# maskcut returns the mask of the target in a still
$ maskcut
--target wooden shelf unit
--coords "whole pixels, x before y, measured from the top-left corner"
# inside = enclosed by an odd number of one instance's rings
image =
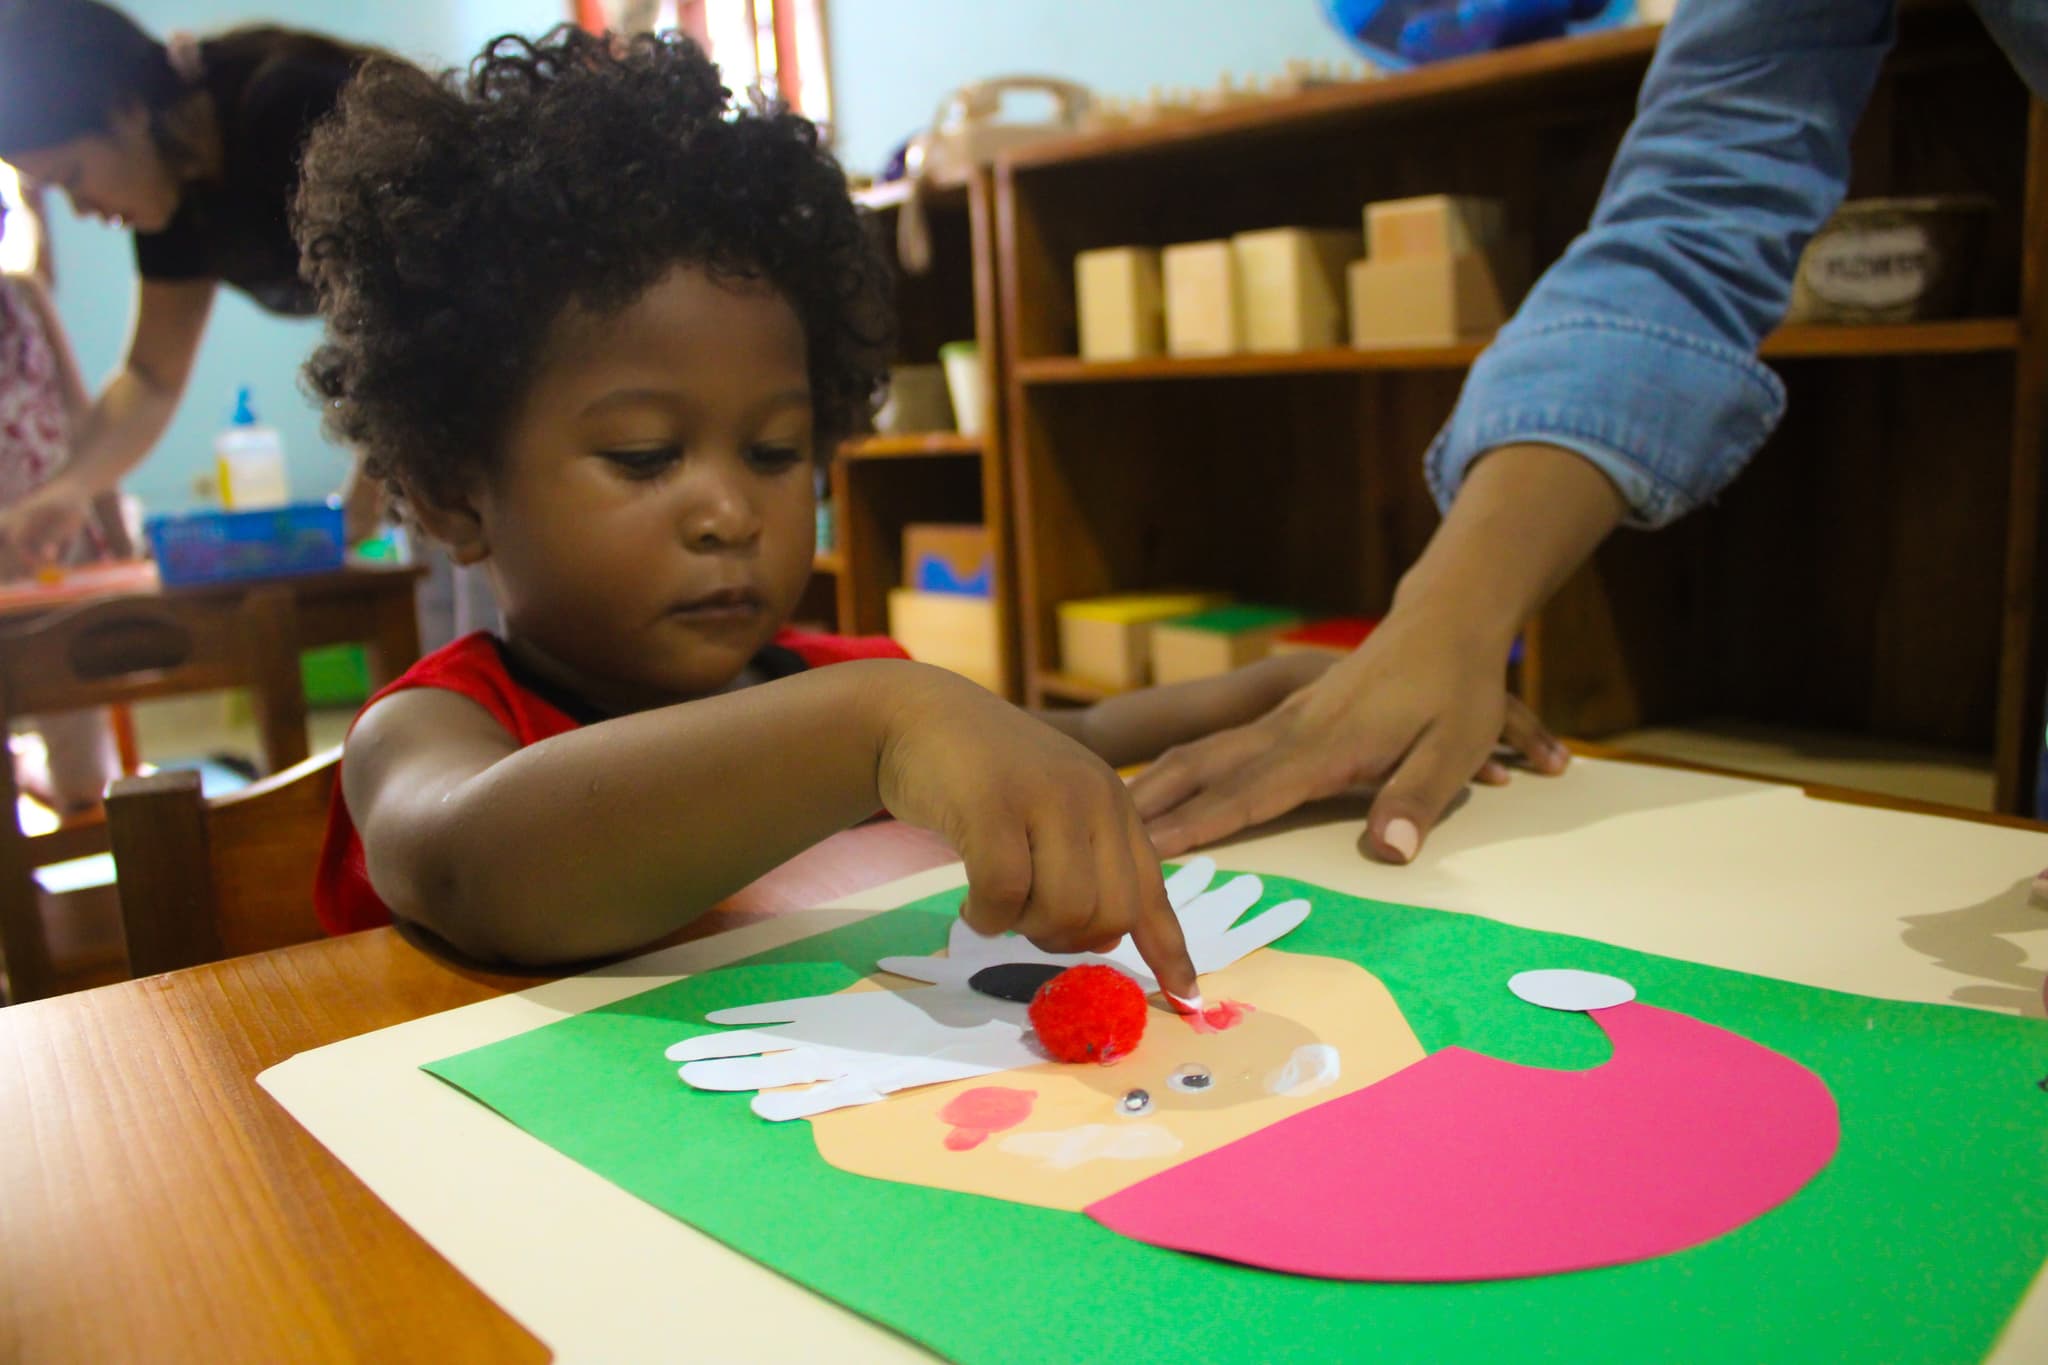
[[[1452,408],[1478,346],[1085,363],[1076,359],[1073,258],[1090,247],[1203,240],[1281,224],[1358,230],[1364,203],[1433,192],[1495,196],[1547,263],[1583,229],[1632,111],[1657,33],[1633,29],[1511,51],[1188,120],[1036,144],[1002,161],[995,188],[1024,674],[1030,700],[1089,701],[1096,691],[1061,674],[1054,607],[1064,599],[1177,583],[1329,612],[1380,614],[1439,520],[1422,475],[1422,455]],[[1864,328],[1787,326],[1764,349],[1789,388],[1790,414],[1747,472],[1712,507],[1657,535],[1618,534],[1528,627],[1518,690],[1560,732],[1590,738],[1706,718],[1936,747],[1995,767],[2000,810],[2029,808],[2048,668],[2041,464],[2048,368],[2043,259],[2048,256],[2048,121],[1965,5],[1912,4],[1852,149],[1852,195],[1984,193],[1996,202],[1966,320]]]
[[[837,628],[846,633],[881,634],[888,628],[888,591],[904,582],[901,530],[913,521],[987,524],[996,546],[995,587],[1000,674],[1008,697],[1020,697],[1014,561],[1003,434],[1002,334],[998,326],[992,174],[984,170],[961,182],[938,187],[925,201],[933,248],[931,271],[918,277],[896,267],[898,358],[901,363],[937,364],[940,345],[973,338],[980,346],[985,400],[980,436],[941,432],[877,434],[849,441],[834,461],[831,477],[837,539],[835,574]],[[907,187],[893,183],[858,193],[887,259],[895,263],[898,218],[909,199]]]
[[[840,450],[840,459],[893,459],[954,455],[977,456],[982,452],[982,440],[977,436],[969,436],[956,432],[871,434],[848,442]]]
[[[1487,346],[1486,340],[1446,346],[1367,349],[1339,348],[1286,353],[1253,353],[1192,357],[1151,357],[1127,361],[1087,361],[1070,355],[1019,361],[1016,375],[1025,385],[1397,370],[1446,370],[1467,368]],[[1863,327],[1807,325],[1781,328],[1766,338],[1761,350],[1766,359],[1962,354],[2017,351],[2020,341],[2020,324],[2014,318],[1987,318]]]

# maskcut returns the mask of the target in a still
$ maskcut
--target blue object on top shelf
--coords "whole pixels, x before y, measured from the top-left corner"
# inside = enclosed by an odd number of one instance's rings
[[[1327,17],[1357,49],[1377,64],[1396,69],[1617,25],[1635,14],[1635,0],[1322,0]]]

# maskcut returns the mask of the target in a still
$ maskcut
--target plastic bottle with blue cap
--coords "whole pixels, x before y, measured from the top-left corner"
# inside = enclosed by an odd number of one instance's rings
[[[231,511],[284,506],[290,502],[287,474],[281,438],[277,430],[260,423],[253,407],[251,387],[239,386],[229,426],[216,436],[215,449],[219,490],[222,504]]]

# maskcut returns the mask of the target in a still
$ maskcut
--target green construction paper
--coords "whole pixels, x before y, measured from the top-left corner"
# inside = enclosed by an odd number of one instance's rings
[[[1227,635],[1294,625],[1302,620],[1302,613],[1288,608],[1250,604],[1233,604],[1159,623],[1176,629],[1195,630]]]
[[[1278,946],[1357,961],[1385,981],[1427,1051],[1455,1044],[1535,1066],[1586,1068],[1605,1059],[1606,1042],[1591,1019],[1528,1007],[1505,988],[1520,969],[1573,966],[1630,980],[1642,1000],[1726,1027],[1796,1059],[1825,1078],[1841,1107],[1842,1143],[1834,1163],[1788,1204],[1715,1242],[1649,1262],[1546,1278],[1456,1285],[1357,1284],[1293,1278],[1128,1242],[1081,1215],[841,1173],[817,1156],[808,1123],[767,1124],[748,1110],[749,1095],[692,1091],[662,1053],[720,1007],[836,991],[867,975],[879,956],[939,949],[962,892],[941,895],[426,1067],[601,1176],[810,1288],[962,1362],[1168,1357],[1226,1361],[1320,1360],[1817,1361],[1955,1362],[1986,1354],[2048,1252],[2048,1097],[2034,1084],[2048,1068],[2048,1024],[1961,1008],[1891,1002],[1805,987],[1469,916],[1384,904],[1268,876],[1265,904],[1306,895],[1316,911]]]

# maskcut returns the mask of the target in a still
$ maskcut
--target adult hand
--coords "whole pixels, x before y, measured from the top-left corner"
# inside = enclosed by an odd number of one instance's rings
[[[941,832],[961,852],[969,882],[961,917],[983,936],[1015,932],[1047,952],[1109,951],[1127,934],[1163,990],[1184,999],[1194,996],[1196,972],[1164,884],[1161,869],[1124,783],[1108,765],[1084,746],[962,678],[929,668],[919,684],[898,695],[883,737],[877,781],[886,808],[897,817]]]
[[[1562,772],[1569,755],[1520,702],[1506,694],[1504,680],[1509,640],[1422,608],[1397,608],[1361,647],[1261,719],[1170,751],[1132,782],[1133,797],[1159,856],[1170,857],[1285,813],[1304,803],[1366,785],[1380,786],[1368,817],[1369,838],[1378,856],[1402,863],[1411,858],[1466,781],[1504,782],[1508,771],[1493,755],[1502,739],[1540,773]]]

